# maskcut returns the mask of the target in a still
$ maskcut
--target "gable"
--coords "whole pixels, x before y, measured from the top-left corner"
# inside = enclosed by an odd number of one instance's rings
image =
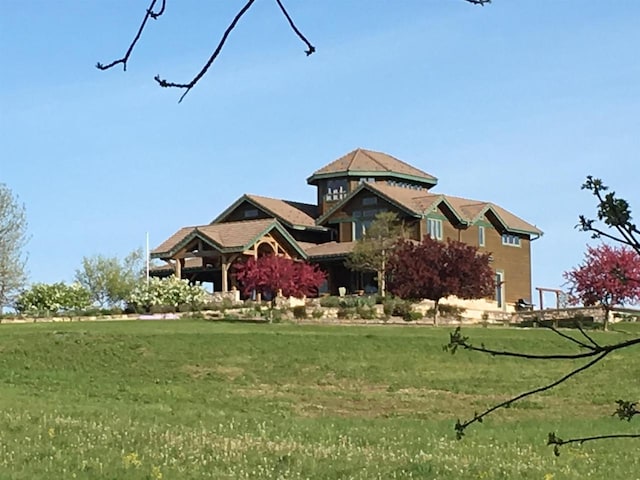
[[[317,206],[303,203],[249,194],[246,194],[241,197],[211,222],[211,224],[223,223],[253,219],[270,218],[277,219],[283,224],[289,227],[296,227],[315,228],[315,218],[317,214]]]
[[[324,224],[339,223],[345,221],[350,221],[354,218],[373,218],[378,213],[384,211],[390,211],[398,214],[399,218],[410,217],[419,217],[419,214],[402,203],[384,194],[372,184],[364,183],[335,206],[328,212],[318,220],[319,224]]]
[[[268,235],[276,239],[286,252],[290,252],[299,257],[306,258],[306,253],[296,241],[277,220],[264,219],[251,221],[229,222],[181,229],[151,252],[151,258],[159,258],[163,259],[175,257],[180,252],[203,248],[207,250],[214,250],[222,253],[243,252],[252,247],[264,237]]]
[[[212,224],[220,223],[239,222],[237,221],[260,219],[275,218],[273,215],[265,211],[261,206],[257,205],[242,197],[239,202],[234,203],[230,207],[212,222]]]

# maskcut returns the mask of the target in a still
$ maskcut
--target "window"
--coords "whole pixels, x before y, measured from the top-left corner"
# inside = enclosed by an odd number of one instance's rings
[[[377,203],[377,197],[364,197],[362,200],[362,204],[363,206],[367,206],[376,205]]]
[[[520,246],[521,242],[521,238],[516,235],[511,234],[507,233],[503,233],[505,234],[502,234],[502,243],[503,245],[516,246]]]
[[[442,240],[443,236],[443,229],[442,220],[438,219],[434,219],[428,218],[426,221],[427,230],[427,234],[431,236],[432,239]]]
[[[353,222],[353,240],[361,240],[366,233],[367,229],[371,224],[373,220],[357,220]]]
[[[481,247],[485,246],[485,227],[483,226],[479,226],[478,229],[478,243]]]
[[[353,240],[358,240],[362,238],[366,232],[367,229],[375,218],[378,213],[387,211],[387,208],[380,208],[376,209],[372,208],[367,208],[369,209],[356,210],[351,213],[352,221],[352,236]]]
[[[333,201],[340,200],[346,197],[348,188],[346,179],[341,179],[339,180],[328,180],[327,185],[327,191],[325,197],[325,201]]]
[[[359,182],[360,184],[365,183],[375,183],[375,178],[373,177],[363,177],[359,179]]]
[[[248,209],[244,211],[244,218],[254,218],[258,216],[258,210],[256,209]]]

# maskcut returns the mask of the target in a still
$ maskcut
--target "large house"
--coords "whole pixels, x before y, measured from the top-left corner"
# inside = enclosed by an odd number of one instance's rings
[[[151,258],[163,260],[165,264],[152,270],[152,274],[159,276],[175,275],[196,282],[211,282],[215,290],[225,292],[237,286],[233,273],[234,263],[250,256],[277,254],[317,263],[328,275],[324,290],[334,294],[343,286],[350,292],[375,289],[376,282],[371,274],[349,271],[344,261],[379,211],[394,211],[405,225],[405,235],[419,241],[425,234],[444,241],[449,238],[470,244],[490,253],[496,276],[496,300],[499,306],[531,298],[531,242],[543,234],[538,228],[495,204],[435,193],[430,190],[437,185],[437,178],[388,154],[361,149],[357,149],[330,163],[312,174],[306,181],[317,188],[317,203],[311,204],[247,194],[240,197],[209,224],[182,228],[151,252]]]

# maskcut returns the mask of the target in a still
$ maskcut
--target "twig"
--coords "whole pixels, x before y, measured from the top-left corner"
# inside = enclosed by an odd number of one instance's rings
[[[166,88],[170,87],[186,89],[186,90],[180,98],[178,104],[182,101],[186,95],[206,73],[210,67],[219,55],[230,33],[236,26],[241,17],[246,13],[255,1],[256,0],[249,0],[236,15],[225,31],[221,39],[213,53],[209,59],[197,75],[188,83],[175,83],[162,79],[157,74],[154,78],[159,86]]]
[[[96,64],[96,68],[103,70],[109,69],[119,64],[123,64],[123,70],[126,71],[129,58],[134,48],[141,36],[147,22],[149,18],[156,19],[164,13],[166,5],[166,0],[161,0],[161,7],[156,13],[153,9],[158,0],[152,0],[150,5],[147,9],[141,24],[133,40],[130,44],[124,56],[106,65],[99,62]]]
[[[277,3],[281,10],[283,14],[286,18],[290,26],[299,38],[306,44],[307,48],[305,52],[308,57],[316,51],[316,49],[299,30],[288,13],[281,1],[282,0],[276,0]]]
[[[459,440],[463,437],[465,429],[475,422],[482,423],[484,417],[501,408],[505,408],[518,401],[535,394],[549,390],[563,383],[572,377],[583,371],[588,369],[602,360],[611,352],[605,351],[598,356],[587,363],[573,370],[559,379],[549,384],[522,393],[490,408],[479,414],[475,414],[473,418],[463,423],[458,420],[455,425],[456,436]]]
[[[584,337],[591,342],[592,345],[597,348],[600,348],[600,345],[589,335],[586,332],[582,327],[583,326],[579,323],[578,322],[577,327]]]
[[[621,434],[599,435],[587,437],[573,438],[566,440],[564,440],[556,436],[555,433],[549,433],[547,445],[554,445],[554,454],[559,457],[560,453],[559,447],[567,444],[576,443],[582,444],[586,442],[609,439],[636,439],[640,438],[640,434]]]
[[[601,347],[597,344],[591,345],[585,343],[565,333],[560,331],[551,325],[546,325],[539,323],[540,328],[546,328],[550,330],[556,334],[576,344],[581,347],[585,348],[589,350],[593,350]],[[594,343],[592,340],[592,344]]]
[[[455,331],[450,334],[450,343],[444,346],[443,349],[452,353],[459,347],[469,350],[489,354],[493,356],[502,356],[538,360],[562,360],[579,359],[592,357],[602,353],[610,353],[617,350],[626,348],[640,343],[640,337],[618,343],[601,346],[588,347],[590,351],[572,354],[534,354],[515,352],[504,350],[495,350],[484,347],[484,345],[477,347],[468,342],[468,338],[461,335],[459,326]]]

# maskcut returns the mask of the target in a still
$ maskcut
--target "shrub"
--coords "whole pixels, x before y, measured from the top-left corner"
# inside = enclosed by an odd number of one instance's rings
[[[439,304],[438,307],[439,315],[449,317],[454,317],[459,320],[462,318],[462,314],[467,311],[465,308],[459,307],[453,305],[443,304]]]
[[[200,309],[204,304],[207,294],[201,287],[189,284],[187,280],[178,279],[174,276],[165,279],[153,278],[148,282],[140,282],[133,290],[128,300],[128,307],[132,307],[136,310],[151,311],[151,307],[156,307],[161,305],[170,306],[175,310],[182,304],[189,305],[192,310]]]
[[[423,314],[421,312],[413,311],[406,311],[402,317],[404,321],[408,322],[420,320],[423,318]]]
[[[324,315],[323,311],[319,309],[315,309],[312,313],[312,317],[315,319],[319,319],[323,317]]]
[[[383,309],[385,316],[397,316],[405,318],[413,309],[411,302],[395,297],[387,297],[383,305]]]
[[[340,307],[341,299],[341,297],[333,296],[326,296],[328,297],[324,297],[320,298],[320,305],[323,307],[335,308]]]
[[[356,307],[340,307],[337,313],[337,318],[342,319],[347,319],[352,318],[357,314],[357,310]]]
[[[374,307],[370,306],[363,306],[365,305],[356,307],[356,311],[359,317],[366,320],[370,320],[376,318],[376,311]]]
[[[371,307],[375,305],[376,300],[374,296],[352,296],[350,297],[346,297],[340,298],[339,306],[345,308]]]
[[[20,313],[35,314],[45,314],[50,315],[67,312],[84,310],[90,306],[91,302],[90,297],[90,293],[85,289],[76,283],[68,285],[62,282],[52,284],[36,283],[28,290],[23,292],[18,298],[16,302],[16,308]]]
[[[302,305],[298,306],[293,307],[293,314],[294,318],[299,319],[303,319],[307,318],[306,306]]]

